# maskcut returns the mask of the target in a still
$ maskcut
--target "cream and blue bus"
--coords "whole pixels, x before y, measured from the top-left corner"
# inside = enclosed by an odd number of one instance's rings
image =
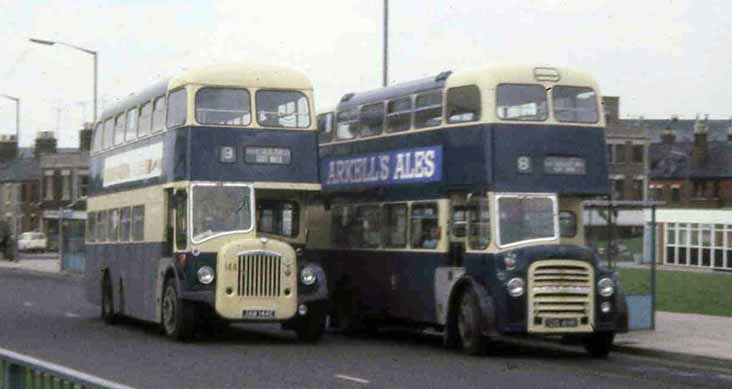
[[[308,224],[307,205],[321,189],[318,176],[316,123],[313,111],[313,89],[309,80],[300,72],[278,67],[239,65],[218,65],[189,70],[129,97],[104,113],[96,125],[90,162],[91,181],[88,205],[85,287],[88,300],[101,306],[102,318],[111,324],[119,315],[159,323],[169,337],[179,340],[191,339],[197,328],[218,329],[232,322],[280,322],[285,329],[294,329],[299,339],[313,342],[321,337],[325,327],[327,287],[323,270],[304,255]]]
[[[312,211],[309,246],[324,265],[331,290],[332,324],[342,331],[375,330],[382,326],[397,324],[443,331],[447,345],[461,346],[469,354],[481,354],[493,337],[515,334],[563,335],[581,340],[593,356],[606,356],[616,333],[627,331],[627,308],[617,275],[600,264],[599,258],[584,244],[582,201],[608,195],[608,175],[603,117],[597,84],[587,75],[570,69],[524,66],[499,66],[472,71],[449,72],[372,91],[344,95],[334,111],[318,114],[322,205]]]

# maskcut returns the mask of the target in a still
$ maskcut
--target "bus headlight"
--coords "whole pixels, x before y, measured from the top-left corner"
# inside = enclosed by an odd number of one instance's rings
[[[509,280],[507,284],[507,288],[509,293],[512,297],[519,297],[523,295],[525,290],[524,286],[525,286],[523,279],[519,278],[514,278]]]
[[[308,267],[306,267],[302,269],[301,274],[301,280],[304,285],[308,286],[314,284],[317,278],[315,273],[312,268]]]
[[[198,271],[197,273],[198,279],[201,284],[207,285],[211,283],[214,279],[214,272],[212,268],[208,266],[202,266]]]
[[[614,291],[614,283],[612,279],[608,278],[604,278],[599,281],[597,285],[599,294],[604,297],[609,297],[613,295]]]

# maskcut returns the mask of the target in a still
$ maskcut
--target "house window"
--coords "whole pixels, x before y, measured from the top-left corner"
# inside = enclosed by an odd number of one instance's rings
[[[44,174],[44,181],[45,179],[44,187],[45,189],[44,200],[54,200],[54,171],[45,171]]]
[[[662,185],[655,185],[650,187],[650,195],[652,200],[660,201],[663,200],[663,190],[664,186]]]
[[[88,175],[79,175],[78,177],[77,175],[78,183],[78,197],[86,197],[88,192],[88,189],[89,179]]]
[[[62,173],[62,200],[70,200],[71,198],[71,177],[70,173],[72,173],[68,170],[63,170]]]
[[[611,186],[611,194],[613,199],[615,200],[619,200],[623,199],[624,191],[624,180],[623,178],[620,178],[616,179],[612,179],[610,180]]]
[[[632,148],[632,162],[636,164],[642,164],[644,161],[644,146],[642,145],[633,145]]]
[[[624,164],[625,162],[625,145],[619,144],[613,146],[615,147],[614,160],[611,162],[618,164]]]
[[[702,199],[706,197],[706,181],[700,180],[696,180],[694,181],[693,182],[693,193],[695,198],[697,198]]]
[[[633,195],[633,200],[641,200],[643,199],[644,187],[644,180],[642,179],[633,179],[632,183]]]
[[[681,200],[680,191],[680,187],[676,186],[675,186],[671,188],[671,201],[674,203],[679,203]]]

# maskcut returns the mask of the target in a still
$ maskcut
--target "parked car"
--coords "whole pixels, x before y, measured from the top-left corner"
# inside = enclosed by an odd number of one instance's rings
[[[17,243],[18,247],[18,251],[45,251],[47,248],[47,238],[45,234],[41,232],[25,232],[20,235]]]

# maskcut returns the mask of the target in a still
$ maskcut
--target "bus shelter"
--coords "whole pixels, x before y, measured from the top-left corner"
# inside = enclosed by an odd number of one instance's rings
[[[629,330],[655,330],[656,292],[656,275],[658,227],[656,221],[656,208],[665,205],[665,202],[651,201],[593,200],[584,202],[585,239],[588,245],[596,252],[607,267],[618,272],[625,293],[628,310]]]
[[[58,239],[59,253],[61,264],[61,270],[76,273],[83,273],[85,268],[85,240],[86,218],[86,201],[83,199],[72,204],[67,208],[63,208],[58,211],[59,229]]]

